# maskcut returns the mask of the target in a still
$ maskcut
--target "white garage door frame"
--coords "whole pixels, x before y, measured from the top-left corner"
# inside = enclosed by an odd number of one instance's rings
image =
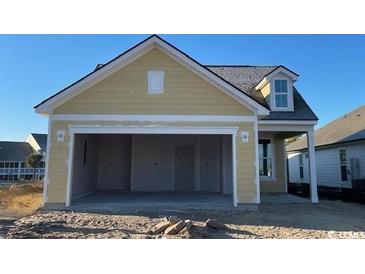
[[[189,127],[179,126],[181,127],[173,126],[114,126],[92,125],[71,125],[69,128],[70,138],[69,145],[68,166],[66,198],[66,206],[71,206],[72,190],[73,157],[75,135],[78,134],[185,134],[194,135],[198,134],[203,135],[232,135],[232,155],[233,189],[233,206],[237,207],[238,200],[237,191],[237,165],[236,142],[238,127],[203,127],[193,126]]]

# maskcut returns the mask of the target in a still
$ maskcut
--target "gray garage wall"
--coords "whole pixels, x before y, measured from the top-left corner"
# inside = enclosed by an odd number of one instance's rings
[[[111,134],[107,135],[99,135],[99,147],[98,170],[98,183],[97,185],[99,190],[130,190],[131,162],[131,135],[118,135]]]
[[[75,143],[74,150],[73,167],[72,192],[73,196],[83,193],[92,191],[96,190],[97,186],[97,182],[98,160],[98,135],[90,135],[82,134],[75,136]],[[86,156],[86,160],[84,165],[84,146],[86,141],[87,143]]]
[[[205,135],[117,135],[78,135],[75,139],[75,147],[73,181],[73,195],[94,190],[119,190],[142,191],[175,191],[175,147],[190,145],[194,147],[194,190],[208,192],[222,192],[226,194],[232,194],[232,149],[231,136]],[[86,165],[83,164],[84,141],[87,141],[87,158]]]
[[[195,161],[194,189],[198,191],[213,192],[223,192],[228,194],[232,194],[232,160],[228,159],[228,161],[223,160],[223,150],[226,159],[232,155],[231,141],[229,136],[225,137],[216,135],[133,135],[132,146],[131,191],[175,191],[175,146],[180,145],[194,145]],[[223,187],[223,179],[228,186]],[[223,138],[227,139],[223,144]]]
[[[195,146],[196,142],[196,136],[190,135],[155,135],[133,135],[132,154],[132,172],[131,191],[175,191],[175,145],[191,145]]]

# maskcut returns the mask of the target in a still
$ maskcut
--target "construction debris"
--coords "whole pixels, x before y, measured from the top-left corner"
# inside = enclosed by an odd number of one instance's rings
[[[175,235],[179,233],[186,225],[185,221],[179,221],[179,222],[171,226],[170,226],[165,230],[164,234],[167,235]]]
[[[209,219],[205,222],[203,226],[199,225],[195,225],[192,221],[188,219],[186,220],[182,220],[176,217],[170,216],[171,217],[166,217],[149,231],[149,234],[154,235],[163,234],[167,236],[173,236],[178,234],[186,238],[204,238],[208,237],[208,233],[207,228],[212,228],[218,230],[227,229],[227,227],[223,224],[218,223],[215,219]]]
[[[174,225],[182,220],[174,216],[170,216],[168,219],[170,223],[170,225]]]
[[[209,219],[205,222],[205,226],[208,227],[218,230],[221,229],[226,229],[227,227],[223,224],[218,223],[215,219]]]
[[[163,232],[170,226],[170,222],[168,221],[163,221],[161,222],[156,225],[150,230],[149,234],[155,235],[159,234]]]

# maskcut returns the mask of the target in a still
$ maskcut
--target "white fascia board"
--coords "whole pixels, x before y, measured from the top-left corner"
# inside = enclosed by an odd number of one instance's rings
[[[126,121],[135,122],[256,122],[256,116],[246,116],[224,115],[115,115],[81,114],[55,114],[50,116],[52,121],[105,121],[128,122]]]
[[[262,120],[258,121],[259,126],[260,125],[316,125],[317,123],[317,121],[313,120]]]
[[[58,106],[75,96],[79,94],[86,89],[92,86],[133,61],[154,47],[157,47],[174,59],[194,72],[204,79],[223,91],[243,105],[254,111],[258,115],[269,115],[269,110],[257,102],[248,95],[244,94],[236,88],[230,85],[221,79],[212,72],[198,64],[157,37],[151,37],[151,38],[119,57],[109,64],[104,66],[92,74],[44,103],[36,108],[36,113],[48,113]]]

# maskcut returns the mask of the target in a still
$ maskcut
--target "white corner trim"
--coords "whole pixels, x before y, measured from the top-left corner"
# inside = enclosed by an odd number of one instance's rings
[[[52,121],[49,117],[48,120],[48,132],[47,137],[46,154],[45,161],[46,165],[45,166],[45,173],[43,183],[43,205],[48,202],[48,193],[49,175],[49,159],[51,146],[51,142],[52,138],[51,139],[52,127]]]
[[[174,59],[204,79],[208,81],[240,103],[252,110],[259,115],[269,115],[269,110],[249,96],[223,80],[212,72],[198,64],[176,49],[172,47],[156,36],[153,36],[148,39],[134,48],[124,54],[110,63],[102,67],[98,70],[71,86],[67,88],[62,92],[56,95],[36,108],[36,113],[48,113],[58,106],[87,89],[138,58],[154,47],[157,47]]]
[[[74,146],[74,134],[71,134],[70,132],[70,137],[68,153],[69,159],[68,157],[67,168],[68,172],[67,175],[67,185],[66,196],[66,200],[65,202],[66,206],[70,206],[71,205],[72,189],[72,184],[73,164]]]
[[[116,115],[82,114],[55,114],[50,116],[52,121],[100,121],[135,122],[196,122],[256,122],[256,116],[245,116],[223,115]]]
[[[237,133],[233,134],[232,135],[232,154],[233,162],[232,160],[233,184],[233,206],[236,207],[239,202],[237,191],[237,154],[236,147],[237,137]]]
[[[259,165],[259,148],[258,127],[258,122],[257,119],[254,125],[255,141],[255,175],[256,193],[256,202],[259,203],[260,203],[260,184]]]

